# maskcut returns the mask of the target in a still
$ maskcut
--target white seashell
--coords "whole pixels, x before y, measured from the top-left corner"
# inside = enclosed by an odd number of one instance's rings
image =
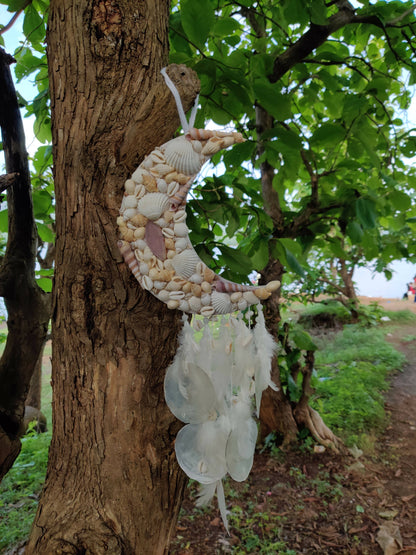
[[[212,306],[205,306],[201,308],[200,313],[203,316],[208,318],[212,316],[214,314],[215,310]]]
[[[142,278],[142,287],[145,289],[150,291],[153,287],[153,281],[149,276],[145,275]]]
[[[218,147],[217,143],[213,142],[207,142],[205,146],[202,148],[201,153],[204,156],[210,156],[215,153],[218,152]]]
[[[166,194],[167,192],[167,183],[162,179],[161,178],[157,178],[156,180],[159,193],[160,192]]]
[[[145,250],[147,246],[146,242],[142,239],[138,239],[133,243],[131,244],[135,246],[135,248],[136,248],[142,251],[144,251]]]
[[[174,237],[174,233],[173,229],[169,228],[170,227],[166,227],[162,229],[162,233],[165,237],[169,238],[173,238]]]
[[[167,185],[167,195],[170,196],[174,196],[177,192],[179,189],[179,185],[177,182],[173,181]]]
[[[136,208],[138,200],[137,199],[133,194],[129,194],[131,195],[124,196],[122,200],[121,209],[119,210],[124,211],[125,209],[132,208]]]
[[[247,291],[243,293],[243,299],[247,301],[248,305],[257,304],[261,301],[260,300],[253,292],[254,291]]]
[[[147,156],[143,161],[140,166],[142,168],[146,169],[150,169],[153,165],[153,161],[150,156]]]
[[[167,259],[163,262],[164,266],[164,269],[171,270],[173,269],[172,261],[171,259]]]
[[[211,304],[211,295],[207,293],[205,293],[201,295],[201,302],[202,306],[207,306]]]
[[[187,312],[191,309],[190,308],[188,301],[184,300],[181,300],[178,308],[182,311]]]
[[[195,152],[200,153],[201,153],[202,149],[202,143],[200,141],[196,140],[192,140],[192,146]]]
[[[134,232],[134,236],[136,240],[144,238],[145,234],[145,227],[138,227],[140,228],[136,228]]]
[[[173,300],[181,300],[185,297],[185,293],[183,291],[179,290],[177,291],[171,291],[169,294],[169,298]]]
[[[176,236],[181,237],[187,237],[189,232],[188,228],[186,224],[182,222],[178,223],[175,223],[174,228],[174,232]]]
[[[149,262],[156,258],[155,257],[149,247],[146,246],[143,252],[142,259],[145,262]]]
[[[133,232],[136,228],[136,226],[134,224],[133,225],[129,219],[126,224],[127,228],[133,230]]]
[[[162,228],[166,227],[167,223],[163,217],[162,217],[155,221],[155,222],[158,226]]]
[[[170,141],[164,145],[164,153],[166,161],[169,165],[179,172],[190,176],[199,173],[205,159],[197,152],[194,149],[191,142],[184,137],[179,137]]]
[[[242,297],[242,292],[235,292],[230,295],[230,299],[232,303],[238,303],[238,302]]]
[[[155,149],[155,150],[151,152],[150,156],[154,162],[155,163],[164,163],[165,161],[165,159],[161,151],[157,149]]]
[[[139,199],[142,198],[145,194],[146,193],[146,189],[143,184],[138,184],[136,187],[134,195]]]
[[[164,270],[164,266],[163,261],[160,260],[156,258],[155,263],[155,265],[159,272],[163,270]]]
[[[175,248],[178,253],[179,253],[186,249],[189,245],[189,243],[187,239],[185,238],[180,238],[175,241]]]
[[[143,175],[145,172],[145,171],[140,165],[134,172],[131,177],[131,181],[132,179],[135,183],[140,184],[143,182]]]
[[[247,301],[243,298],[242,298],[238,301],[237,305],[239,310],[244,310],[246,309],[248,305]]]
[[[230,296],[226,293],[222,293],[213,291],[211,297],[212,300],[211,303],[215,310],[216,314],[224,314],[228,313],[232,311],[232,304],[230,300]]]
[[[137,213],[137,209],[135,208],[129,208],[125,210],[124,209],[123,216],[124,221],[126,221],[133,218]]]
[[[185,210],[179,210],[174,214],[174,218],[173,219],[175,223],[185,222],[187,215]]]
[[[141,262],[139,266],[139,270],[142,275],[147,275],[149,272],[149,267],[147,263],[143,262]]]
[[[137,207],[138,212],[152,220],[157,220],[170,205],[169,198],[165,194],[159,193],[149,193],[139,200]]]
[[[200,274],[194,273],[189,279],[190,282],[197,284],[201,284],[203,280],[203,278]]]
[[[158,292],[157,297],[163,302],[167,302],[169,299],[169,291],[165,290],[167,289],[163,289]]]
[[[188,249],[176,255],[172,258],[172,264],[176,274],[185,278],[191,277],[195,272],[195,267],[199,260],[197,253],[192,249]]]
[[[157,163],[150,168],[153,175],[158,175],[156,176],[162,177],[166,175],[171,172],[172,172],[172,168],[170,165],[163,163]]]
[[[190,309],[193,312],[199,312],[201,308],[201,302],[200,298],[193,296],[191,297],[190,297],[188,301]]]
[[[136,184],[134,180],[132,179],[128,179],[125,181],[124,188],[125,192],[129,195],[133,195],[135,192]]]
[[[181,287],[187,282],[178,276],[176,276],[167,284],[166,289],[169,291],[177,291],[183,288]]]
[[[201,284],[201,289],[206,293],[211,293],[212,291],[212,287],[210,283],[205,281],[204,280]]]
[[[153,283],[155,289],[160,290],[164,289],[166,285],[166,282],[156,280],[155,282],[154,280],[154,285]]]
[[[175,309],[179,307],[179,301],[177,300],[169,300],[167,303],[167,307],[170,309]]]
[[[203,275],[204,271],[206,267],[206,265],[201,261],[197,264],[196,268],[196,272],[199,274]]]

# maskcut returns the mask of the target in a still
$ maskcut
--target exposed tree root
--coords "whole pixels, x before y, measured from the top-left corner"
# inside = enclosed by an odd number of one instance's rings
[[[318,412],[309,406],[302,406],[298,405],[293,412],[297,423],[304,426],[309,430],[316,441],[322,445],[333,450],[336,454],[343,450],[344,446],[342,440],[335,435],[327,426]]]

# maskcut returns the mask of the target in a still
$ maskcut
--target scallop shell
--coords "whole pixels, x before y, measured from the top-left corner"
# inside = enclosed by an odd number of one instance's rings
[[[140,199],[137,206],[137,210],[143,215],[152,220],[157,220],[169,206],[169,198],[165,194],[161,193],[150,193]]]
[[[192,143],[183,137],[174,139],[165,144],[164,153],[167,164],[169,165],[179,172],[189,176],[199,173],[204,161],[204,157],[203,157],[193,149]]]
[[[211,303],[215,310],[216,314],[226,314],[232,311],[232,306],[231,302],[230,297],[227,293],[221,293],[213,291],[211,295]]]
[[[180,237],[184,237],[188,236],[189,231],[187,226],[185,223],[181,222],[180,223],[176,223],[174,226],[174,232],[176,236]]]
[[[197,253],[192,249],[188,249],[176,255],[172,260],[172,264],[176,274],[185,278],[190,278],[195,272],[195,267],[199,260]]]

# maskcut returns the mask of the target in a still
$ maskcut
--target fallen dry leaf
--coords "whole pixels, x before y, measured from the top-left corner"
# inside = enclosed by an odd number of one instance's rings
[[[403,548],[403,544],[399,528],[394,522],[388,522],[381,525],[376,537],[376,540],[382,549],[384,555],[395,555]]]

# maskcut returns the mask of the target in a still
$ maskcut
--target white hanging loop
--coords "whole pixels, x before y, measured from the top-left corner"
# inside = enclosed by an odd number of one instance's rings
[[[189,123],[187,120],[179,93],[176,87],[173,82],[167,74],[166,67],[161,69],[161,73],[163,76],[167,85],[171,91],[175,99],[179,116],[183,130],[185,134],[189,132],[194,126],[198,105],[199,97],[199,93],[197,96],[194,103],[190,116]]]

